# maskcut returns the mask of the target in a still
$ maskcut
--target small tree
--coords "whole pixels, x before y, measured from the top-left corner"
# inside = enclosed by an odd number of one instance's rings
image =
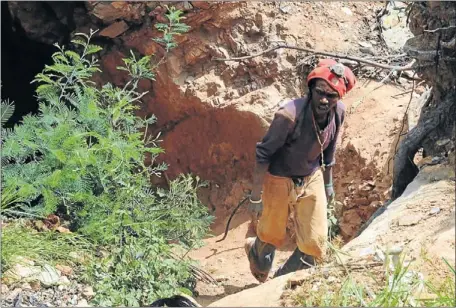
[[[180,248],[189,249],[201,243],[211,221],[206,209],[196,198],[196,189],[202,184],[187,175],[172,182],[170,191],[154,189],[150,185],[150,177],[166,169],[166,165],[153,166],[144,164],[146,155],[152,155],[152,162],[164,150],[157,146],[157,140],[148,133],[148,128],[155,123],[155,117],[141,119],[133,113],[145,93],[138,93],[138,83],[141,78],[154,79],[154,74],[150,67],[151,57],[147,56],[137,59],[133,52],[120,69],[128,72],[132,79],[121,89],[109,83],[98,89],[90,79],[94,73],[100,71],[97,60],[92,56],[102,48],[89,43],[95,32],[91,31],[89,35],[81,33],[72,42],[82,48],[80,54],[55,44],[58,50],[52,57],[54,64],[45,67],[44,71],[36,76],[39,114],[25,116],[22,123],[9,133],[3,145],[2,158],[8,161],[3,168],[3,188],[9,190],[19,192],[23,201],[13,205],[28,215],[44,216],[53,213],[61,213],[71,220],[73,230],[82,233],[95,244],[109,252],[107,257],[94,263],[85,277],[94,282],[97,289],[95,303],[103,305],[124,305],[131,306],[146,305],[158,297],[173,295],[190,276],[189,262],[173,256]],[[156,27],[166,33],[161,41],[168,50],[175,46],[173,37],[189,29],[178,21],[182,18],[179,10],[171,9],[167,15],[170,21],[168,25],[160,24]]]

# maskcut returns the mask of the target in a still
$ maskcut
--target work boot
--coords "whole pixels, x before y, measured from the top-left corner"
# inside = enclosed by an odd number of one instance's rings
[[[315,261],[313,257],[302,252],[297,248],[296,248],[293,253],[289,258],[275,273],[273,277],[274,278],[293,272],[303,269],[309,268],[315,265]]]
[[[275,248],[273,245],[263,242],[257,237],[251,237],[247,239],[245,245],[245,249],[250,265],[250,270],[252,274],[259,282],[263,282],[267,280],[270,269],[271,269],[275,254]]]

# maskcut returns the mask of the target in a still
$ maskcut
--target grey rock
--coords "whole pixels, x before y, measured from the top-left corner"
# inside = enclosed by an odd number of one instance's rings
[[[60,286],[67,286],[71,284],[71,283],[67,277],[65,276],[61,276],[59,279],[58,283],[60,288]]]
[[[281,6],[280,4],[279,8],[281,12],[286,14],[290,13],[291,9],[292,9],[290,5]]]
[[[86,299],[82,299],[77,303],[77,307],[91,307],[88,303]]]
[[[14,281],[16,281],[24,279],[32,279],[32,277],[36,277],[40,272],[40,267],[30,265],[23,263],[20,263],[16,264],[10,269],[4,273],[4,277],[6,277]]]
[[[8,286],[4,284],[1,284],[1,294],[7,294],[9,290]]]
[[[399,217],[398,224],[400,226],[410,226],[418,224],[421,221],[422,217],[418,215],[406,215],[400,218]]]
[[[413,36],[409,28],[406,23],[406,18],[398,16],[391,16],[389,15],[382,18],[382,24],[385,29],[383,32],[383,37],[385,41],[388,48],[394,51],[399,52],[402,48],[407,40]],[[390,10],[391,14],[395,14],[395,11]],[[398,23],[395,21],[399,19]]]
[[[377,54],[373,48],[371,47],[361,47],[359,50],[364,53],[369,54],[374,56],[377,55]]]
[[[38,276],[38,280],[40,281],[43,286],[48,287],[55,285],[59,282],[60,276],[60,275],[57,270],[53,267],[47,264],[45,264],[42,271],[41,272]]]
[[[78,297],[77,295],[73,295],[70,300],[69,303],[73,305],[76,305],[78,302]]]
[[[368,48],[372,48],[373,46],[371,43],[362,41],[359,41],[358,44],[363,47]]]
[[[378,249],[376,249],[375,254],[374,260],[375,258],[375,260],[380,262],[384,262],[386,259],[385,255],[382,250]]]
[[[32,288],[30,284],[26,282],[21,285],[21,289],[26,290],[32,290]]]
[[[15,289],[9,294],[4,298],[9,301],[13,301],[22,291],[22,289],[21,288],[17,288]]]
[[[348,8],[346,7],[342,7],[342,13],[343,11],[346,15],[351,16],[353,15],[352,11]]]
[[[88,299],[92,298],[95,294],[95,292],[94,292],[92,287],[90,286],[86,286],[88,287],[85,287],[82,293],[83,296]]]
[[[401,246],[395,246],[391,247],[388,251],[388,254],[393,255],[400,255],[398,254],[402,253],[403,249]]]
[[[359,254],[361,258],[362,257],[372,255],[376,254],[375,253],[375,249],[374,249],[371,247],[365,247],[367,248],[362,249]]]

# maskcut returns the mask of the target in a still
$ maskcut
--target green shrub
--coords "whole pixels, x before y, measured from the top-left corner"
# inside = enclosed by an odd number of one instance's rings
[[[105,305],[146,305],[159,296],[171,295],[179,290],[191,273],[188,262],[172,256],[176,251],[189,249],[199,244],[208,230],[212,218],[208,214],[207,208],[197,200],[196,191],[202,183],[188,175],[180,177],[172,182],[170,191],[159,190],[150,186],[150,177],[161,173],[167,166],[154,164],[155,158],[164,151],[157,144],[156,138],[148,133],[148,128],[155,123],[156,117],[140,119],[134,112],[145,93],[138,93],[138,81],[143,78],[154,79],[154,74],[150,67],[151,57],[136,58],[133,52],[120,69],[128,72],[132,79],[121,89],[109,83],[100,89],[90,80],[93,73],[101,71],[94,54],[102,48],[89,43],[94,31],[88,35],[81,33],[72,42],[80,48],[79,52],[68,50],[56,44],[58,51],[52,56],[54,64],[45,67],[44,71],[36,76],[39,110],[38,115],[27,115],[4,140],[2,156],[7,162],[3,169],[3,189],[20,195],[12,206],[16,209],[13,215],[21,213],[37,216],[45,216],[51,213],[57,213],[72,221],[72,230],[81,234],[109,254],[92,265],[85,278],[95,283],[96,295],[95,302]],[[168,16],[170,23],[156,25],[165,35],[157,42],[164,43],[167,51],[175,46],[173,37],[188,30],[187,26],[181,23],[181,11],[170,9]],[[147,155],[151,158],[153,164],[145,165]]]

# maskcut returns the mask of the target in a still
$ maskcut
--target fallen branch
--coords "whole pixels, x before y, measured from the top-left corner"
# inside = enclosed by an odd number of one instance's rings
[[[414,91],[412,90],[407,90],[407,91],[397,94],[390,96],[393,98],[394,98],[410,93]]]
[[[278,45],[259,52],[251,55],[239,57],[227,58],[213,58],[213,60],[220,61],[240,61],[254,58],[268,53],[278,49],[289,49],[307,52],[315,54],[345,59],[356,61],[356,62],[368,64],[372,66],[378,67],[389,70],[401,71],[412,70],[414,69],[413,62],[405,66],[396,66],[388,65],[380,63],[363,58],[341,54],[322,51],[317,51],[313,49],[302,47],[293,46],[287,45]]]
[[[446,27],[438,28],[431,30],[424,30],[424,32],[434,33],[440,31],[455,29],[456,29],[456,26],[450,26]]]

